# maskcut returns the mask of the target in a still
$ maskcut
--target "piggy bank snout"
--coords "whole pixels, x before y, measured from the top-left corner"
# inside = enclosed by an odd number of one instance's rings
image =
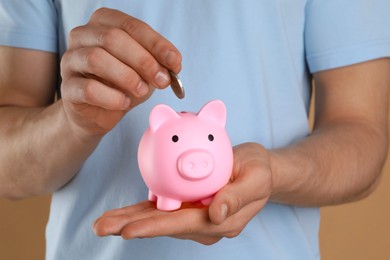
[[[179,173],[182,177],[188,180],[200,180],[206,178],[212,174],[215,165],[214,161],[214,157],[208,152],[204,150],[189,150],[180,155],[177,162],[177,165]]]

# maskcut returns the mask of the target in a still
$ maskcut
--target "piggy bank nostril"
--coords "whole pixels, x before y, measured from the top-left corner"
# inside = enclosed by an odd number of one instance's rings
[[[189,165],[189,169],[194,169],[195,168],[195,164],[192,162],[190,162]]]

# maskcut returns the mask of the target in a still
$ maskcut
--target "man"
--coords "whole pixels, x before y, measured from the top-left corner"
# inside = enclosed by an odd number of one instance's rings
[[[1,46],[0,118],[2,147],[10,147],[0,151],[0,191],[3,197],[18,198],[54,192],[47,232],[47,259],[238,259],[319,259],[318,240],[319,206],[349,202],[365,197],[376,187],[387,152],[388,91],[390,82],[390,48],[386,2],[346,1],[251,1],[230,2],[222,1],[153,1],[111,2],[85,1],[75,4],[68,1],[28,1],[24,4],[1,0]],[[234,146],[234,164],[231,182],[218,192],[208,208],[189,205],[175,212],[159,212],[153,203],[145,202],[147,191],[138,172],[136,154],[138,142],[147,125],[148,114],[156,103],[166,103],[179,110],[197,111],[205,102],[216,98],[224,101],[228,111],[227,130]],[[187,97],[181,102],[168,91],[153,91],[169,86],[168,70],[179,73],[185,85]],[[307,115],[312,77],[315,83],[315,124],[313,132],[309,133]],[[55,100],[56,72],[60,72],[61,99]],[[129,241],[116,237],[100,238],[94,235],[90,228],[95,219],[94,230],[98,236],[120,235]],[[155,237],[149,240],[134,238]]]

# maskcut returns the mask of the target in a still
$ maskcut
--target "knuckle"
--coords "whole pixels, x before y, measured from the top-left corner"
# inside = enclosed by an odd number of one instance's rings
[[[73,77],[66,79],[62,80],[61,87],[61,99],[65,101],[69,101],[72,102],[77,101],[79,100],[81,95],[79,94],[81,93],[80,84],[77,79],[78,78],[71,78]]]
[[[243,202],[241,196],[235,196],[233,202],[234,200],[235,208],[235,213],[239,211],[240,211],[243,206]]]
[[[112,215],[111,211],[109,210],[107,211],[106,211],[102,214],[101,218],[104,219]]]
[[[246,225],[246,222],[241,219],[241,216],[233,215],[232,215],[227,222],[220,226],[219,225],[215,234],[221,237],[232,238],[237,237],[242,232]]]
[[[61,58],[61,60],[60,64],[62,64],[68,61],[70,57],[73,52],[72,50],[69,50],[65,51]]]
[[[226,199],[227,205],[228,203],[229,215],[232,215],[240,211],[243,205],[243,202],[241,196],[237,194],[233,193],[229,193],[229,194]]]
[[[150,56],[151,57],[143,57],[140,59],[139,66],[140,73],[141,73],[149,77],[151,77],[156,73],[157,73],[158,68],[158,64],[156,60]]]
[[[63,80],[61,84],[61,89],[60,87],[61,95],[61,99],[64,100],[68,100],[69,98],[69,80]]]
[[[85,26],[83,25],[84,26],[79,26],[75,27],[69,31],[68,35],[68,39],[70,47],[72,46],[72,44],[80,34],[80,31],[84,29]]]
[[[122,31],[119,29],[112,27],[108,28],[103,29],[99,36],[98,41],[100,46],[104,47],[108,49],[114,49],[118,39],[119,38],[122,36]]]
[[[83,85],[78,90],[78,94],[81,100],[83,100],[88,103],[92,101],[94,101],[94,85],[93,81],[89,80],[85,80]]]
[[[241,222],[237,221],[234,221],[224,233],[224,237],[229,238],[233,238],[239,236],[245,226]]]
[[[123,72],[121,79],[121,80],[123,83],[124,87],[128,89],[135,90],[138,85],[140,84],[141,78],[133,73],[125,72]]]
[[[185,230],[185,234],[190,235],[197,233],[196,232],[194,228],[190,226],[187,226]]]
[[[66,101],[80,103],[86,102],[86,96],[89,94],[85,91],[90,91],[86,85],[90,84],[90,83],[73,78],[65,81],[64,80],[61,86],[61,95],[63,100]]]
[[[67,78],[68,74],[68,69],[70,60],[72,55],[72,51],[66,51],[63,55],[60,62],[60,70],[61,78],[63,79]]]
[[[106,13],[109,9],[110,8],[102,7],[98,9],[97,9],[91,16],[90,20],[92,21],[97,19],[102,15]]]
[[[153,78],[153,73],[158,73],[156,72],[152,72],[155,70],[150,70],[150,69],[145,71],[141,69],[139,67],[135,69],[131,68],[122,68],[117,71],[118,77],[118,81],[120,86],[132,92],[136,90],[136,89],[140,84],[142,80],[146,83],[151,79]]]
[[[137,34],[150,29],[152,28],[147,24],[144,22],[133,17],[132,17],[124,20],[121,26],[125,31],[131,35]]]
[[[103,51],[102,49],[96,47],[92,47],[91,49],[90,47],[84,56],[84,63],[93,71],[95,71],[101,68]]]
[[[156,35],[150,39],[150,47],[152,52],[158,53],[165,49],[167,49],[169,48],[169,44],[163,40],[162,40],[161,36],[157,35]]]
[[[111,101],[111,105],[112,109],[121,109],[124,103],[125,95],[118,95],[114,97],[113,97]]]

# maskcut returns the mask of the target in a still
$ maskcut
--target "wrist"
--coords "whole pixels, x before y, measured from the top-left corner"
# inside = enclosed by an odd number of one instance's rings
[[[101,139],[104,135],[104,133],[99,132],[95,132],[89,131],[75,122],[67,112],[62,100],[58,100],[57,105],[59,106],[60,112],[60,120],[62,125],[62,129],[66,131],[71,139],[75,140],[75,142],[79,143],[85,146],[91,146],[95,147],[100,141]]]
[[[280,201],[278,200],[279,194],[280,194],[282,189],[280,188],[284,186],[282,183],[285,180],[282,178],[280,178],[280,174],[283,163],[284,165],[283,159],[282,159],[280,154],[278,154],[277,150],[270,150],[269,153],[269,161],[271,172],[272,185],[270,199],[272,201]]]
[[[307,174],[313,165],[313,161],[306,155],[296,147],[293,151],[288,148],[284,148],[274,149],[269,152],[270,164],[272,175],[272,192],[270,198],[270,200],[281,203],[297,203],[292,195],[298,193],[306,188],[303,186],[310,184],[310,174]]]

